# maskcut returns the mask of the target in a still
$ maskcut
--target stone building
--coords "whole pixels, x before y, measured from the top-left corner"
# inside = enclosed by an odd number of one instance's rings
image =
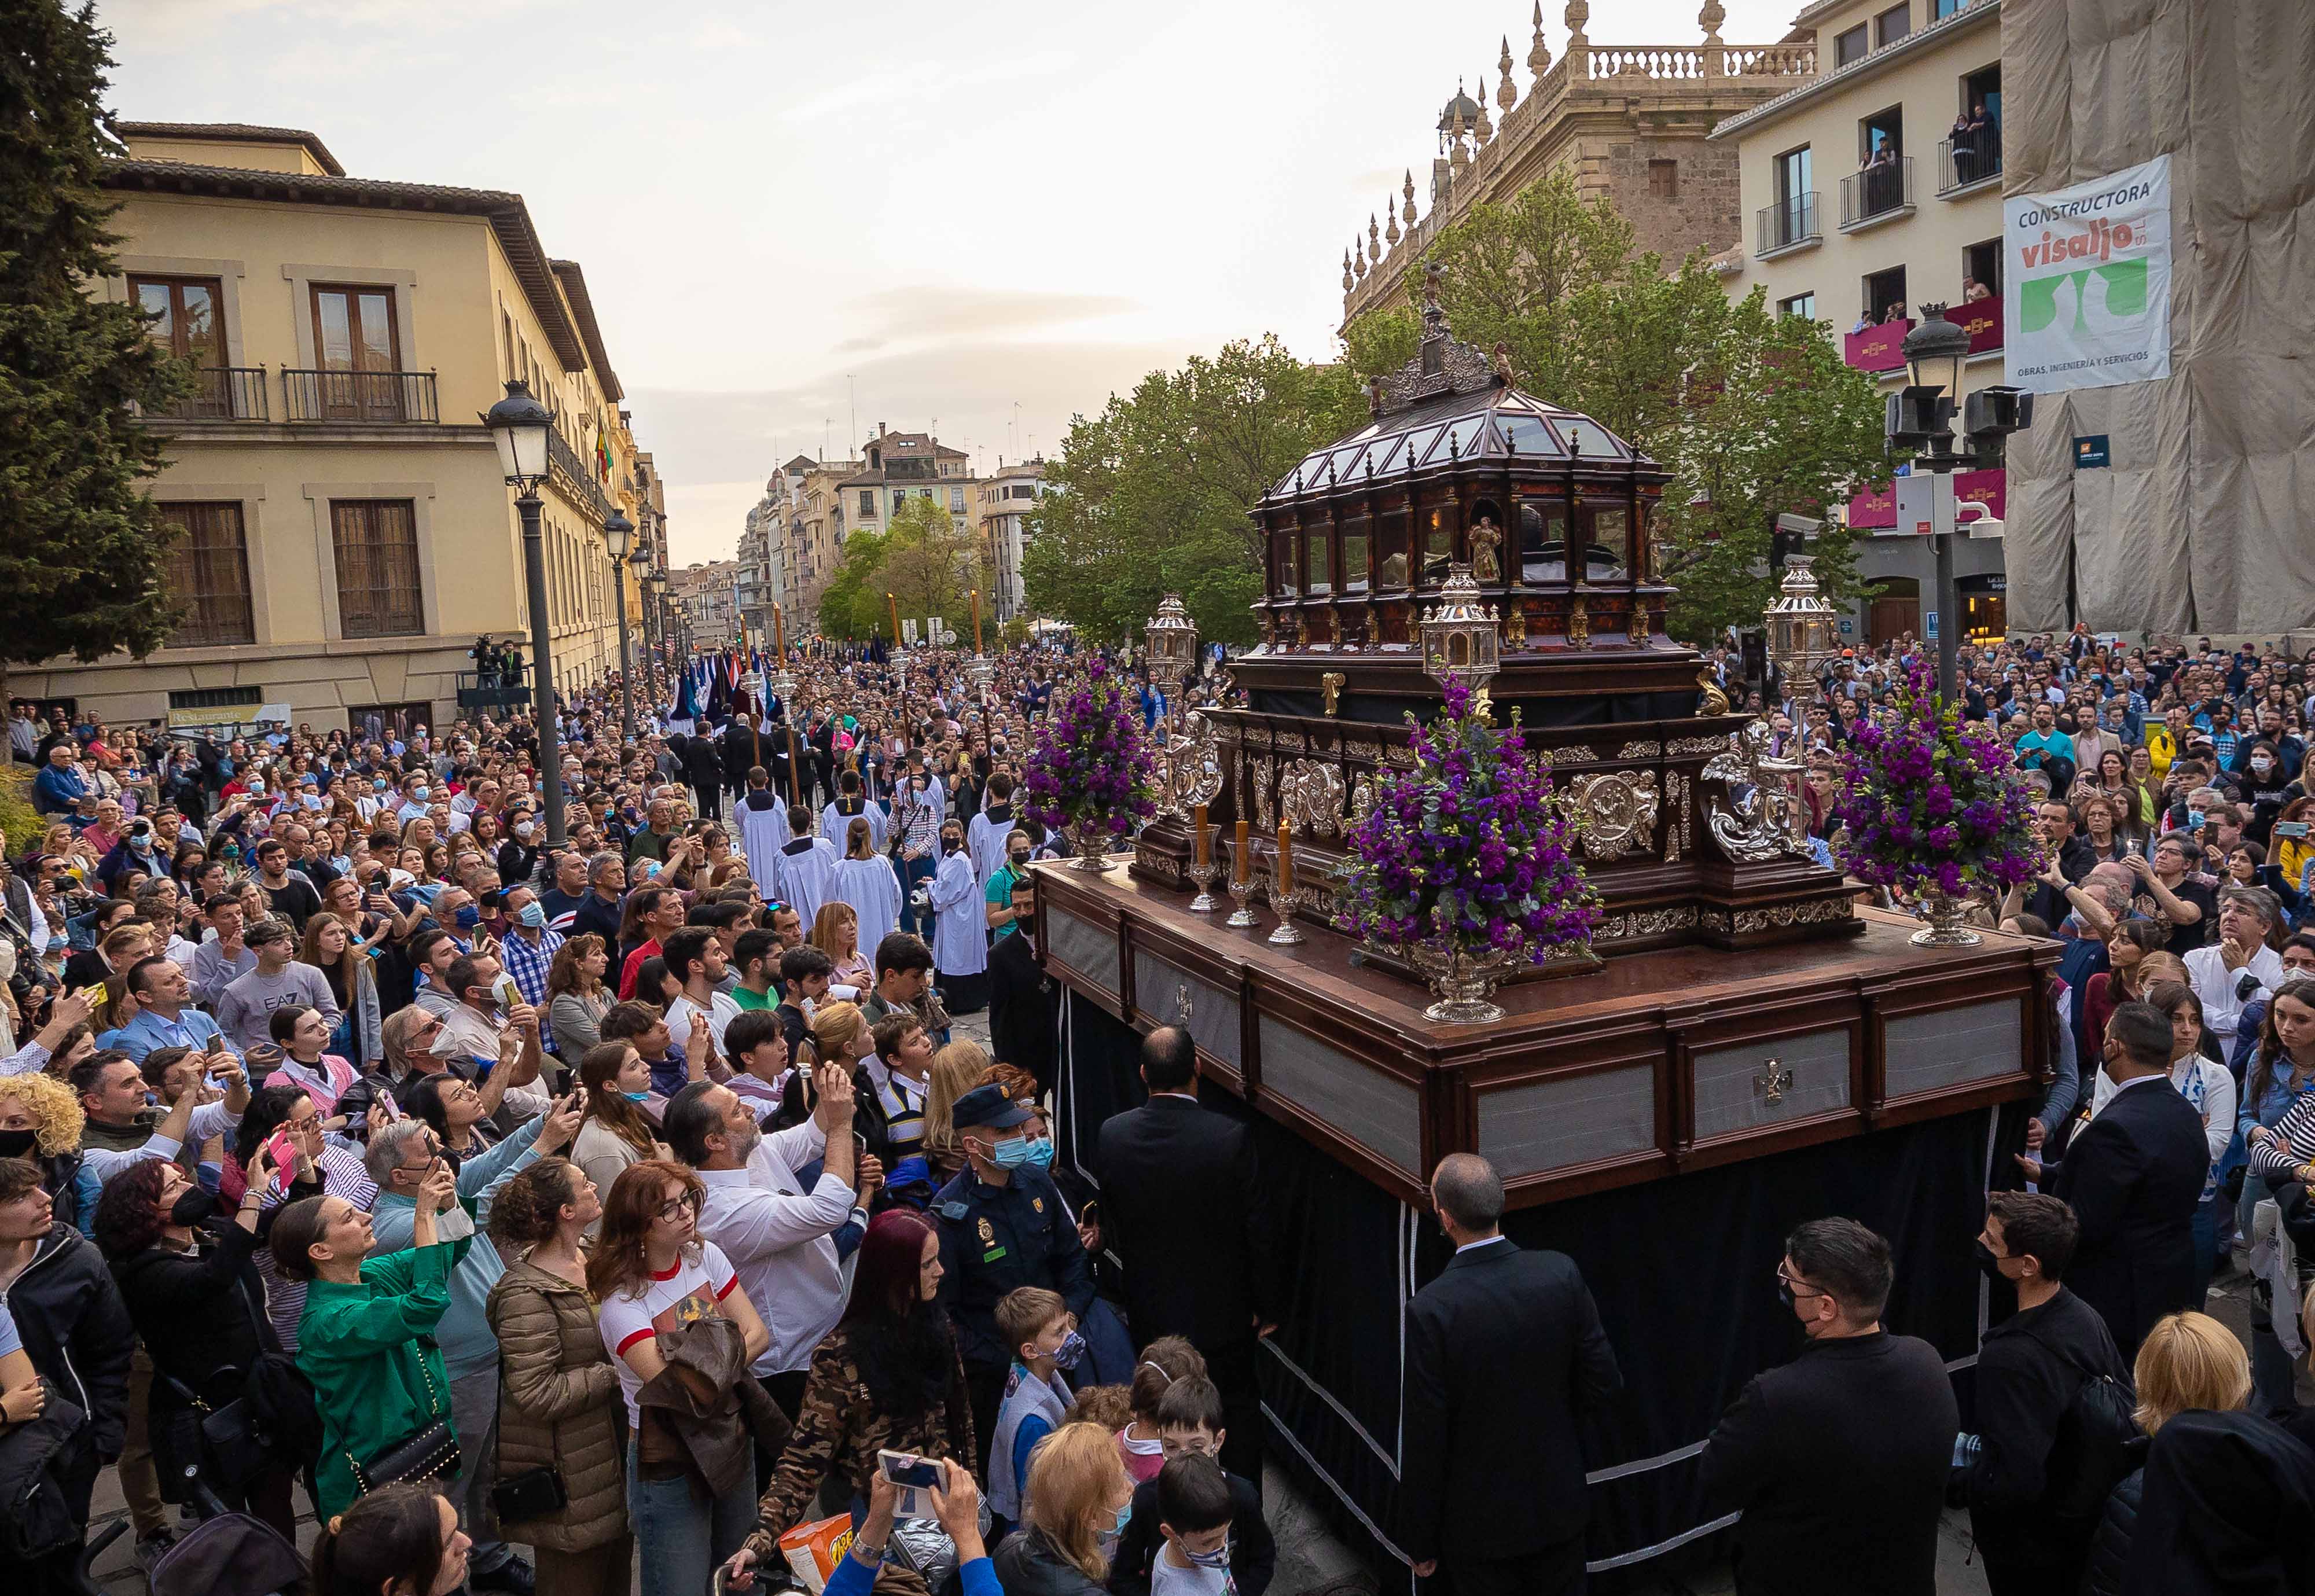
[[[1476,98],[1459,84],[1440,116],[1426,215],[1418,212],[1415,173],[1409,169],[1400,195],[1388,196],[1344,258],[1344,324],[1372,309],[1409,301],[1407,277],[1441,232],[1483,201],[1505,201],[1556,168],[1572,168],[1582,193],[1606,196],[1636,227],[1637,246],[1676,262],[1698,248],[1713,254],[1736,243],[1740,226],[1740,173],[1735,150],[1708,141],[1715,125],[1811,79],[1816,61],[1812,34],[1767,45],[1725,45],[1717,31],[1725,15],[1719,0],[1707,0],[1699,16],[1705,34],[1698,45],[1594,45],[1588,40],[1589,0],[1566,0],[1565,50],[1556,61],[1546,40],[1539,0],[1526,65],[1531,79],[1523,97],[1513,81],[1513,59],[1506,35],[1501,42],[1491,113],[1484,77]]]

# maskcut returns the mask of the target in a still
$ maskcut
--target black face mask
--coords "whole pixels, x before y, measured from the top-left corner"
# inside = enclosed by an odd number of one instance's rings
[[[1990,1280],[2002,1280],[1999,1266],[2001,1260],[1982,1240],[1974,1244],[1975,1264],[1980,1272]]]
[[[198,1225],[213,1215],[217,1209],[217,1199],[214,1193],[198,1185],[180,1194],[172,1206],[169,1219],[173,1226],[191,1227]]]
[[[36,1155],[37,1131],[33,1130],[0,1130],[0,1158],[31,1157]]]
[[[1796,1296],[1789,1285],[1780,1277],[1778,1281],[1777,1288],[1778,1296],[1781,1303],[1788,1312],[1796,1305]]]

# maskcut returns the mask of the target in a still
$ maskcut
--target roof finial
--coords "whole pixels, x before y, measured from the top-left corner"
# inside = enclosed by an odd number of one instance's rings
[[[1343,260],[1343,289],[1346,296],[1352,292],[1355,285],[1350,252],[1345,250]]]
[[[1704,41],[1707,46],[1716,46],[1722,43],[1718,31],[1725,18],[1725,11],[1719,0],[1705,0],[1699,15],[1699,20],[1704,32]]]
[[[1564,13],[1564,21],[1569,31],[1569,44],[1571,50],[1588,46],[1588,39],[1583,30],[1592,12],[1587,0],[1567,0]]]
[[[1370,213],[1368,240],[1368,251],[1370,261],[1379,263],[1384,253],[1381,245],[1379,229],[1374,213]]]
[[[1507,113],[1516,105],[1517,91],[1512,78],[1512,58],[1508,47],[1508,34],[1502,37],[1502,46],[1499,59],[1500,81],[1496,95],[1498,106]]]
[[[1402,236],[1397,211],[1391,205],[1387,194],[1383,214],[1387,223],[1383,235],[1388,245],[1395,247]]]
[[[1404,198],[1403,214],[1405,222],[1411,228],[1417,219],[1415,189],[1410,166],[1406,171],[1403,191]]]
[[[1534,10],[1532,44],[1526,62],[1534,80],[1539,82],[1548,70],[1551,63],[1551,54],[1545,38],[1541,14],[1540,0],[1536,0]]]
[[[1477,144],[1483,146],[1491,141],[1494,135],[1494,129],[1490,120],[1484,97],[1475,101],[1476,108],[1475,131]],[[1478,80],[1484,91],[1484,71]]]

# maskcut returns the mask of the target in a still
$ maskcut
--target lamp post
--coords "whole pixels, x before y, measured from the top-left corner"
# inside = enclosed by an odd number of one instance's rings
[[[561,847],[565,842],[563,797],[551,656],[550,624],[538,488],[548,474],[548,446],[555,417],[533,396],[523,381],[508,381],[505,396],[480,418],[494,435],[508,484],[517,489],[516,507],[521,519],[532,646],[533,705],[549,847]]]
[[[2009,386],[1989,386],[1967,396],[1965,409],[1958,403],[1963,368],[1971,350],[1968,332],[1946,318],[1944,304],[1924,304],[1920,322],[1906,334],[1902,347],[1908,371],[1907,386],[1886,398],[1885,430],[1888,449],[1912,448],[1911,470],[1940,479],[1931,483],[1930,534],[1934,546],[1938,691],[1950,702],[1957,691],[1958,602],[1955,585],[1952,539],[1956,534],[1950,478],[1954,473],[2000,464],[2004,438],[2031,426],[2034,395]],[[1958,448],[1951,425],[1961,410],[1970,447]]]
[[[623,743],[632,743],[634,737],[632,666],[629,651],[629,631],[624,601],[625,572],[635,528],[616,506],[605,521],[603,534],[614,572],[620,673],[622,680],[622,714]]]

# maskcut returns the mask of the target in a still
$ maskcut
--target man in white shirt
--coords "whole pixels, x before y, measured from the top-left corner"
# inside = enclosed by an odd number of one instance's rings
[[[2204,1026],[2223,1048],[2231,1046],[2241,1011],[2250,1001],[2268,996],[2285,973],[2279,956],[2266,943],[2267,936],[2280,918],[2280,907],[2273,894],[2262,888],[2233,887],[2221,892],[2219,912],[2219,942],[2189,952],[2184,956],[2193,989],[2203,1006]]]
[[[840,1065],[819,1071],[817,1104],[812,1119],[767,1138],[751,1106],[726,1086],[697,1082],[677,1095],[666,1111],[661,1129],[676,1156],[694,1166],[706,1190],[697,1222],[698,1236],[721,1248],[770,1332],[770,1347],[749,1366],[776,1404],[793,1417],[798,1411],[813,1351],[842,1315],[846,1290],[832,1233],[857,1217],[865,1225],[865,1192],[855,1196],[856,1149],[850,1130],[854,1104],[854,1085]],[[794,1172],[821,1159],[817,1180],[808,1187]]]
[[[668,971],[684,988],[668,1009],[666,1019],[672,1051],[687,1053],[691,1031],[696,1024],[706,1024],[714,1038],[714,1059],[720,1063],[724,1059],[724,1033],[731,1021],[741,1012],[735,999],[714,989],[728,970],[728,955],[721,940],[711,927],[687,926],[665,938],[661,955]]]

